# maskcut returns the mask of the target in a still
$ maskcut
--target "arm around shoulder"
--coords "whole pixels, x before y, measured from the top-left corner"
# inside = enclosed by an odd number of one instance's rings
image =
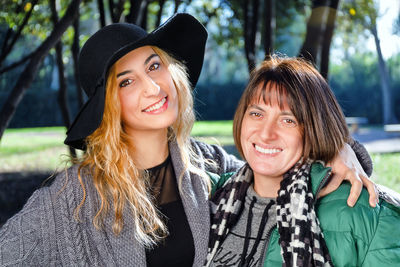
[[[349,144],[355,153],[357,158],[366,174],[369,176],[371,176],[373,169],[373,163],[371,158],[368,152],[364,146],[356,140],[352,139],[351,139],[349,143]]]

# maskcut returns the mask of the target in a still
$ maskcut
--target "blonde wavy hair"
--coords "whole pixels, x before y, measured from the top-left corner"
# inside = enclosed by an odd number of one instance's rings
[[[114,218],[112,229],[117,236],[123,229],[123,212],[126,205],[132,213],[135,239],[146,247],[151,247],[167,235],[168,231],[148,191],[147,173],[139,169],[131,157],[132,147],[121,120],[121,107],[116,84],[115,68],[111,66],[106,84],[106,92],[104,112],[101,124],[86,140],[87,149],[80,163],[78,174],[78,178],[83,189],[84,197],[75,211],[75,218],[79,220],[79,212],[86,199],[86,191],[82,177],[92,177],[94,185],[100,197],[100,206],[92,222],[97,229],[103,227],[104,220],[112,209]],[[191,86],[188,79],[188,74],[184,65],[159,48],[151,47],[159,55],[161,60],[168,68],[177,90],[179,111],[177,120],[168,129],[168,141],[175,140],[180,148],[181,158],[184,165],[184,170],[200,175],[210,190],[210,182],[206,172],[199,167],[205,161],[199,158],[191,149],[190,134],[195,118],[193,110],[193,100]],[[181,185],[182,172],[179,176],[179,188]],[[85,176],[81,176],[82,172],[90,174]]]

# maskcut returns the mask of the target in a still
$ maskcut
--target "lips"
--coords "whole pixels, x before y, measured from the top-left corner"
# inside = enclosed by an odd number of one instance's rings
[[[166,102],[167,101],[167,97],[165,97],[163,98],[156,103],[151,105],[148,107],[142,110],[144,112],[153,112],[158,110],[161,109]]]

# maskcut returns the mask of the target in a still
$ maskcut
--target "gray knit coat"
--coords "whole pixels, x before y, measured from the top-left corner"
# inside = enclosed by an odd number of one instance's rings
[[[95,229],[92,220],[99,208],[99,197],[94,187],[90,176],[83,177],[87,194],[85,203],[80,212],[80,221],[74,220],[74,210],[82,200],[83,192],[77,177],[77,166],[74,166],[57,175],[52,185],[35,191],[22,210],[10,219],[0,230],[0,266],[146,266],[145,249],[134,238],[134,229],[130,212],[124,212],[124,226],[122,232],[117,236],[113,234],[111,228],[113,221],[112,215],[106,217],[103,228],[99,230]],[[194,266],[202,266],[206,257],[210,223],[207,186],[199,176],[184,172],[180,194],[193,237],[195,249]],[[244,164],[217,146],[212,146],[192,140],[192,147],[198,155],[204,158],[213,159],[220,168],[206,170],[219,174],[236,170]],[[183,165],[180,157],[179,148],[175,142],[170,142],[169,147],[171,157],[175,172],[178,177],[183,170]]]

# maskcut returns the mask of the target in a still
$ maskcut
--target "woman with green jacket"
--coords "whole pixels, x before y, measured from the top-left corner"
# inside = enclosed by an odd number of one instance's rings
[[[201,23],[189,14],[176,14],[150,33],[135,25],[127,23],[110,24],[94,33],[85,43],[81,50],[78,64],[80,84],[88,96],[88,100],[77,116],[67,133],[66,144],[86,151],[74,166],[59,173],[52,184],[35,192],[21,211],[10,219],[0,230],[0,266],[201,266],[207,254],[208,235],[210,222],[208,201],[210,181],[207,172],[222,173],[235,171],[242,166],[243,162],[228,154],[220,147],[208,145],[190,138],[190,134],[194,121],[192,89],[197,83],[203,63],[207,32]],[[357,185],[356,171],[349,177],[341,168],[338,177],[348,177]],[[367,153],[361,151],[360,162],[370,163]],[[364,180],[367,186],[372,187],[372,183]],[[357,198],[357,194],[351,194],[350,199]],[[374,199],[373,189],[370,196]]]
[[[400,199],[397,194],[379,186],[379,203],[374,209],[368,205],[368,195],[365,188],[354,208],[347,207],[346,200],[351,185],[344,183],[334,192],[324,197],[318,197],[321,190],[329,181],[332,171],[324,165],[339,154],[340,149],[350,138],[343,114],[333,94],[325,80],[311,65],[300,59],[272,57],[252,73],[250,81],[239,103],[234,119],[234,139],[239,152],[247,162],[237,173],[223,175],[221,181],[231,178],[214,195],[211,201],[212,222],[206,266],[400,266]]]

